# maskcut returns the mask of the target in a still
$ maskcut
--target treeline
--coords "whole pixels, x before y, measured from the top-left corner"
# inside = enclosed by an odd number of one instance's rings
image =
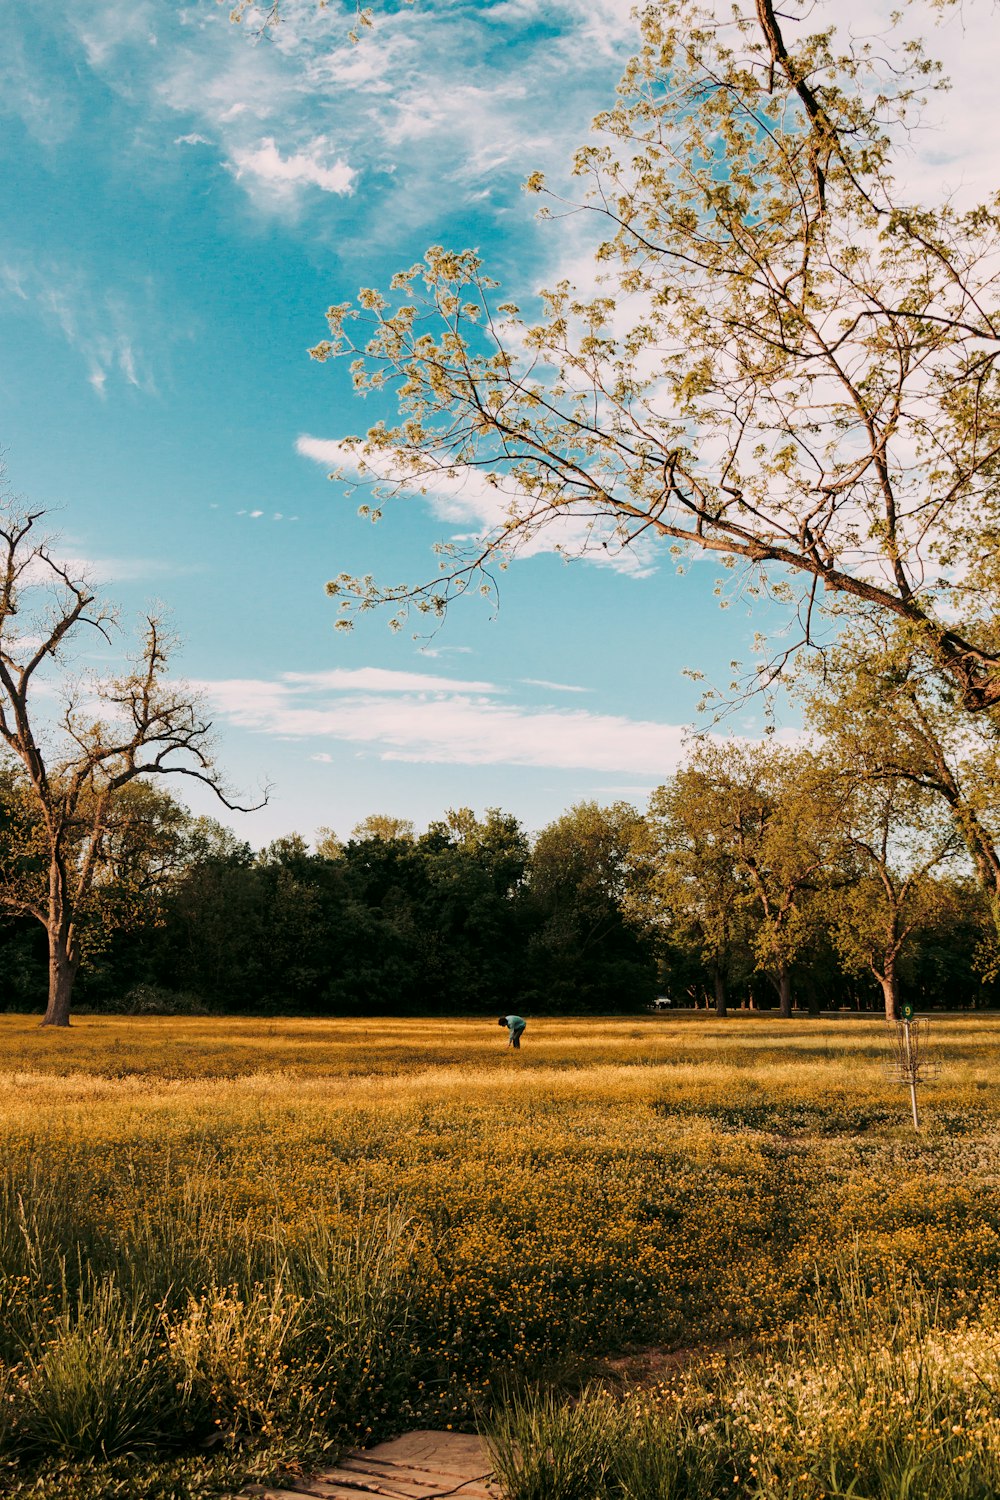
[[[627,920],[616,894],[617,866],[625,851],[616,813],[577,808],[531,843],[516,818],[501,812],[451,812],[418,836],[401,820],[372,816],[342,845],[327,835],[313,852],[298,834],[282,838],[257,853],[217,823],[191,818],[163,791],[138,783],[120,801],[114,835],[104,851],[107,865],[84,935],[85,957],[77,983],[77,1003],[100,1008],[202,1005],[230,1012],[284,1011],[340,1014],[499,1011],[519,1006],[563,1011],[629,1009],[648,1002],[657,990],[656,968],[648,936]],[[43,925],[21,916],[0,926],[0,967],[6,1008],[41,1008],[46,996],[46,940]]]
[[[818,752],[731,744],[704,748],[639,811],[625,803],[577,805],[531,839],[515,817],[501,811],[451,810],[420,834],[398,818],[370,816],[342,843],[325,831],[312,849],[295,833],[255,852],[224,826],[191,816],[161,788],[138,782],[123,790],[101,849],[101,873],[82,923],[77,1003],[97,1009],[353,1014],[631,1011],[667,994],[677,1006],[882,1009],[909,998],[922,1008],[996,1005],[994,908],[974,876],[953,820],[921,792],[898,782],[863,782]],[[44,926],[26,914],[0,918],[1,1003],[8,1009],[43,1009],[48,979]],[[7,889],[30,878],[31,845],[14,772],[0,779],[0,844]]]

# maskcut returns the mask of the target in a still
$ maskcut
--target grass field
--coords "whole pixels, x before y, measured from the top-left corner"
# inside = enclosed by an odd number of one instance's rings
[[[968,1016],[932,1022],[941,1077],[922,1094],[925,1129],[914,1135],[905,1091],[883,1078],[886,1041],[878,1021],[681,1017],[531,1021],[521,1054],[508,1053],[496,1021],[322,1021],[82,1018],[67,1034],[40,1030],[34,1018],[3,1016],[0,1115],[5,1146],[0,1192],[0,1493],[40,1497],[207,1497],[361,1439],[414,1425],[489,1425],[512,1500],[878,1496],[880,1500],[982,1500],[1000,1493],[1000,1338],[994,1293],[1000,1261],[1000,1018]],[[653,1346],[697,1351],[636,1392],[600,1381],[603,1355]]]

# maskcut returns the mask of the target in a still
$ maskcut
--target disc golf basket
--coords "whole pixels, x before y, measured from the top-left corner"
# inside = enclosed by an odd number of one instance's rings
[[[886,1065],[886,1073],[891,1080],[909,1086],[913,1123],[916,1130],[920,1129],[917,1100],[917,1085],[929,1081],[938,1075],[940,1064],[929,1055],[929,1023],[926,1018],[916,1019],[911,1005],[902,1006],[900,1019],[887,1022],[891,1052]]]

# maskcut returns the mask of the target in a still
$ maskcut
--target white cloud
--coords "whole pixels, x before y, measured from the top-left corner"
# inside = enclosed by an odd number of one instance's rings
[[[591,690],[581,686],[564,684],[543,679],[519,679],[523,684],[538,687],[552,691],[570,693],[585,693]]]
[[[49,542],[49,550],[53,560],[77,582],[84,581],[93,586],[101,587],[111,583],[180,575],[200,571],[200,564],[178,565],[159,558],[125,557],[93,557],[81,555],[66,555],[57,540]],[[49,566],[41,558],[33,558],[21,577],[26,586],[51,587],[56,580]]]
[[[453,534],[451,541],[478,540],[502,527],[512,510],[526,499],[517,486],[501,473],[494,485],[479,468],[458,466],[419,472],[394,468],[391,456],[381,451],[360,456],[352,446],[338,440],[319,439],[303,433],[296,441],[297,453],[359,482],[383,485],[389,492],[424,493],[433,514],[441,521],[455,525],[475,525],[475,532]],[[589,561],[637,577],[646,577],[655,567],[654,549],[646,540],[624,550],[615,540],[613,527],[606,517],[566,512],[534,529],[526,527],[516,549],[520,558],[551,552],[584,557]]]
[[[386,692],[472,693],[493,695],[507,691],[487,681],[464,681],[422,673],[372,667],[354,669],[334,669],[310,673],[293,672],[282,674],[282,680],[298,688],[336,691],[343,690]]]
[[[953,193],[960,208],[968,208],[991,197],[997,190],[996,138],[1000,132],[1000,92],[997,88],[996,69],[1000,32],[997,7],[989,5],[957,5],[932,19],[923,5],[899,8],[894,0],[837,0],[835,18],[841,35],[892,40],[894,48],[910,37],[922,37],[927,55],[941,62],[954,87],[947,92],[932,95],[918,129],[900,143],[894,174],[901,194],[933,202]]]
[[[565,239],[566,224],[539,240],[531,226],[530,209],[518,205],[516,186],[535,167],[565,182],[571,152],[585,139],[595,110],[612,105],[621,68],[637,41],[632,0],[501,0],[491,3],[377,10],[375,29],[354,46],[347,40],[354,4],[282,0],[283,21],[261,45],[252,25],[233,27],[224,8],[183,6],[168,19],[150,0],[95,0],[63,23],[89,65],[124,95],[145,95],[183,121],[181,139],[218,140],[220,154],[261,209],[282,212],[309,183],[327,193],[345,194],[362,171],[371,190],[366,240],[397,241],[402,228],[439,226],[444,202],[454,209],[476,199],[499,215],[517,214],[523,231],[509,240],[508,266],[534,281],[539,252]],[[842,35],[881,37],[923,30],[930,55],[940,55],[957,83],[951,95],[933,99],[926,121],[907,146],[900,179],[929,192],[956,186],[965,202],[994,188],[996,137],[1000,128],[1000,92],[996,89],[997,11],[987,4],[954,7],[934,26],[925,5],[906,7],[901,22],[889,21],[897,0],[839,0],[805,16],[808,28],[835,23]],[[55,97],[47,55],[23,61],[7,46],[6,101],[44,132],[62,137],[72,128],[76,101]],[[337,153],[313,151],[316,141],[337,141]],[[269,134],[262,141],[259,121],[267,119]]]
[[[175,146],[182,145],[196,146],[198,145],[209,146],[213,143],[206,137],[197,133],[189,133],[175,138],[173,143]]]
[[[39,29],[36,15],[7,15],[0,58],[0,119],[11,116],[19,119],[30,136],[46,147],[57,147],[72,135],[79,122],[80,109],[72,81],[53,66],[51,51],[34,44]],[[19,30],[17,22],[20,18],[25,23]]]
[[[518,499],[518,491],[513,488],[508,491],[488,483],[482,473],[474,469],[430,472],[425,474],[405,473],[394,469],[388,455],[364,455],[364,470],[355,450],[341,441],[321,439],[303,433],[296,441],[296,451],[329,469],[341,469],[352,478],[378,482],[412,492],[426,489],[429,503],[439,519],[460,524],[477,522],[485,529],[493,527],[501,521],[511,503]]]
[[[375,28],[355,46],[348,40],[354,5],[282,0],[283,22],[259,45],[252,24],[237,28],[215,9],[186,7],[172,28],[160,27],[156,58],[130,34],[127,59],[88,41],[87,59],[120,89],[136,86],[134,67],[145,67],[150,97],[182,120],[181,132],[217,140],[220,158],[263,213],[308,212],[304,189],[347,196],[363,172],[366,184],[366,242],[396,243],[405,229],[439,229],[443,215],[475,201],[496,214],[506,214],[523,178],[534,168],[564,172],[572,150],[585,137],[594,109],[609,102],[635,34],[627,0],[548,0],[542,5],[438,6],[417,15],[407,7],[378,9]],[[94,0],[101,11],[119,9],[126,0]],[[530,209],[522,210],[525,238],[533,235]],[[536,15],[538,24],[525,24],[524,13]]]
[[[25,278],[25,272],[20,268],[10,265],[1,265],[0,270],[0,293],[12,296],[23,302],[29,300],[29,295],[24,286]]]
[[[231,163],[237,179],[249,174],[268,186],[278,195],[289,195],[303,185],[314,186],[325,192],[343,195],[351,192],[357,172],[341,158],[329,162],[330,147],[325,137],[317,137],[304,149],[283,157],[273,137],[267,137],[254,148],[238,148],[232,153]]]
[[[66,21],[74,27],[89,65],[96,70],[112,65],[124,47],[136,45],[146,49],[157,46],[157,37],[151,33],[145,5],[140,0],[134,3],[120,4],[92,4],[85,7],[76,15],[70,15]]]
[[[274,680],[242,679],[198,683],[220,715],[233,725],[275,737],[332,741],[365,746],[386,762],[529,766],[659,776],[668,774],[682,759],[686,731],[684,726],[579,710],[536,710],[500,698],[496,685],[378,668],[362,668],[310,673],[286,673]],[[330,751],[315,751],[312,758],[329,757]]]

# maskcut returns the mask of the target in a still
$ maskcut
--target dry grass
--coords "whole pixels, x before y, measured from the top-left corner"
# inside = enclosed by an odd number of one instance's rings
[[[7,1144],[0,1221],[0,1353],[38,1433],[47,1398],[35,1370],[75,1369],[75,1348],[110,1350],[106,1388],[117,1391],[112,1314],[77,1333],[75,1309],[111,1277],[124,1299],[116,1318],[161,1318],[153,1361],[161,1373],[185,1350],[184,1411],[163,1418],[163,1431],[194,1442],[205,1411],[229,1442],[227,1475],[287,1452],[409,1423],[468,1423],[499,1377],[566,1379],[597,1355],[632,1346],[767,1340],[819,1297],[836,1300],[845,1253],[863,1267],[876,1300],[899,1266],[914,1266],[956,1317],[974,1312],[1000,1269],[1000,1100],[1000,1016],[953,1017],[931,1023],[942,1075],[924,1094],[925,1132],[914,1136],[904,1091],[884,1079],[885,1036],[878,1021],[699,1017],[531,1020],[521,1053],[507,1052],[496,1020],[298,1021],[81,1017],[68,1033],[41,1030],[33,1018],[1,1016],[0,1126]],[[224,1351],[262,1347],[280,1331],[282,1379],[254,1375],[256,1354],[229,1369]],[[183,1480],[168,1493],[212,1494],[208,1460],[188,1460]],[[65,1472],[32,1495],[89,1494],[79,1466],[70,1489]],[[348,1369],[350,1312],[373,1355]],[[21,1467],[31,1458],[15,1422],[0,1439]],[[378,1265],[387,1301],[366,1300],[364,1266]],[[324,1303],[313,1296],[319,1263],[339,1270]],[[128,1432],[129,1412],[101,1416]]]

